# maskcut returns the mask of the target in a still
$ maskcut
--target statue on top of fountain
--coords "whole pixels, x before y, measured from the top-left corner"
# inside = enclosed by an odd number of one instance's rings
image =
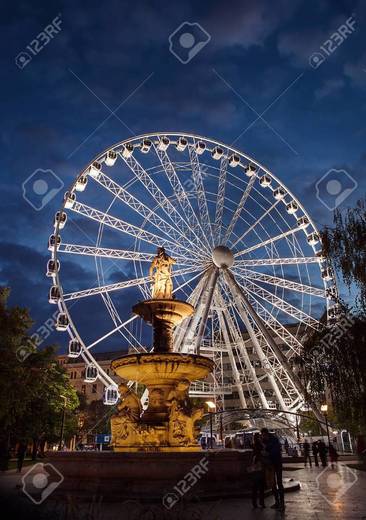
[[[157,254],[154,258],[150,267],[149,274],[153,281],[152,290],[152,299],[173,299],[172,266],[177,262],[168,255],[163,247],[157,247]]]

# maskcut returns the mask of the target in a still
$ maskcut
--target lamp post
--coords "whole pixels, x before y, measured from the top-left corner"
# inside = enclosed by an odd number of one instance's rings
[[[326,426],[327,432],[328,444],[328,448],[330,445],[330,439],[329,428],[327,412],[328,412],[328,405],[326,404],[322,404],[321,407],[321,412],[323,412],[325,419]]]
[[[209,446],[212,450],[213,446],[213,412],[216,407],[215,403],[212,401],[206,401],[207,406],[208,406],[210,421],[210,446]]]
[[[299,422],[298,416],[296,413],[296,429],[297,441],[299,445],[300,443],[300,439]]]
[[[61,451],[62,449],[64,433],[65,416],[66,410],[66,405],[67,399],[65,396],[61,395],[60,396],[64,401],[63,409],[62,414],[61,424],[60,439],[58,449],[58,451]]]

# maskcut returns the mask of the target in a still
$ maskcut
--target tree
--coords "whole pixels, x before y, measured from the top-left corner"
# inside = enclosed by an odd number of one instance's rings
[[[69,414],[77,408],[79,401],[75,390],[70,384],[65,370],[57,363],[55,347],[47,347],[43,350],[32,354],[24,361],[34,381],[28,386],[29,392],[29,399],[27,409],[18,419],[15,430],[19,435],[33,440],[34,452],[40,441],[58,442],[60,434],[63,408],[66,404],[65,438],[77,432],[77,416]]]
[[[336,324],[323,326],[322,330],[316,332],[304,343],[303,374],[312,394],[320,401],[324,399],[327,393],[330,395],[333,405],[334,420],[341,426],[347,425],[355,434],[366,430],[366,287],[366,199],[360,199],[354,207],[343,212],[336,210],[334,214],[334,227],[326,227],[322,233],[323,254],[333,271],[354,294],[354,300],[350,307],[337,300],[338,311]]]
[[[81,437],[87,437],[87,442],[97,434],[110,434],[111,431],[110,426],[110,419],[112,414],[116,413],[116,405],[112,407],[104,404],[102,400],[97,400],[87,403],[84,399],[84,401],[79,408],[79,415],[82,419],[82,425],[79,433]]]
[[[366,430],[366,358],[365,354],[366,338],[366,319],[363,315],[352,316],[347,308],[344,308],[336,324],[326,326],[321,330],[314,333],[304,344],[303,363],[303,373],[309,387],[309,391],[318,402],[324,402],[328,394],[332,402],[334,425],[341,427],[347,425],[348,429],[356,434]]]
[[[326,257],[336,273],[340,275],[348,288],[354,287],[359,291],[356,296],[355,303],[360,311],[366,313],[366,202],[365,198],[358,201],[355,208],[348,208],[344,214],[337,209],[334,214],[334,228],[326,227],[322,233],[323,254]]]
[[[33,440],[34,445],[38,444],[41,439],[51,441],[57,439],[60,433],[61,417],[63,400],[60,395],[66,396],[66,407],[71,412],[75,410],[79,403],[76,392],[71,385],[64,369],[57,363],[55,346],[50,346],[38,351],[32,342],[29,333],[32,322],[28,310],[17,307],[7,308],[7,301],[11,290],[4,288],[0,288],[0,432],[0,445],[2,456],[5,457],[10,445],[17,440]],[[76,431],[76,419],[70,416],[66,426],[72,430],[75,424]]]

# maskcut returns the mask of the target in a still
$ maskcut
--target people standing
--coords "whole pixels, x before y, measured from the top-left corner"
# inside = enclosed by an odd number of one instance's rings
[[[319,452],[318,445],[317,441],[316,441],[312,443],[312,452],[314,459],[315,466],[318,467],[319,465],[318,456]]]
[[[321,461],[322,466],[325,467],[327,466],[327,448],[323,440],[320,440],[318,443],[319,456]]]
[[[21,472],[25,457],[27,449],[27,444],[22,441],[21,441],[18,446],[17,453],[17,472]]]
[[[253,448],[252,455],[251,473],[252,477],[252,502],[253,508],[258,508],[257,501],[259,497],[259,505],[263,508],[265,508],[264,497],[265,485],[264,462],[264,446],[261,440],[259,432],[254,434],[253,443],[252,450]]]
[[[266,428],[262,428],[261,432],[262,436],[262,440],[265,447],[265,451],[269,464],[272,466],[274,474],[274,479],[272,487],[272,491],[274,496],[275,502],[271,507],[273,509],[277,509],[281,511],[285,511],[284,490],[282,476],[282,454],[281,445],[279,439]]]
[[[306,438],[303,446],[304,459],[305,467],[307,467],[307,463],[309,460],[309,464],[311,468],[312,466],[312,464],[310,452],[310,445]]]
[[[334,468],[334,464],[337,464],[338,458],[338,454],[336,448],[331,444],[330,443],[329,450],[329,456],[332,469]]]

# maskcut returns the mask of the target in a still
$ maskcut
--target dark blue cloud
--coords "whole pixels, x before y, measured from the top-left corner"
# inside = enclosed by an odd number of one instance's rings
[[[352,0],[347,2],[282,0],[275,5],[270,0],[219,2],[137,2],[111,0],[106,6],[94,0],[86,4],[65,0],[55,3],[33,1],[5,5],[1,22],[0,43],[6,51],[1,57],[2,99],[2,121],[0,136],[2,148],[0,226],[1,239],[0,264],[1,282],[13,286],[11,302],[29,306],[36,323],[41,323],[54,311],[47,304],[48,281],[44,277],[48,237],[52,230],[53,215],[61,203],[63,192],[81,169],[99,152],[114,143],[135,134],[157,130],[180,130],[203,134],[235,145],[269,167],[297,195],[320,226],[331,222],[332,215],[316,198],[316,182],[331,168],[345,169],[358,183],[358,188],[341,206],[352,205],[365,191],[365,110],[366,64],[363,39],[366,8],[361,1]],[[211,41],[185,66],[169,52],[169,36],[184,21],[199,22],[211,37]],[[22,196],[22,183],[38,168],[52,170],[65,186],[41,211],[35,211]],[[356,30],[316,70],[309,65],[309,58],[353,12],[357,21]],[[20,71],[13,59],[60,13],[62,20],[61,31]],[[91,264],[78,265],[77,258],[63,263],[63,273],[71,286],[94,286],[97,282]],[[96,328],[108,329],[106,317],[97,315],[92,298],[87,304],[87,312],[79,316],[81,328],[90,329],[90,315]],[[132,269],[130,265],[110,271],[108,284],[131,275]],[[131,290],[127,298],[114,296],[124,315],[129,315],[131,302],[137,293]],[[83,228],[94,240],[97,227],[91,224]],[[104,246],[113,247],[113,236],[106,232]],[[81,244],[88,244],[88,236],[78,236]],[[121,236],[120,249],[129,245]],[[115,115],[109,113],[120,105]]]

